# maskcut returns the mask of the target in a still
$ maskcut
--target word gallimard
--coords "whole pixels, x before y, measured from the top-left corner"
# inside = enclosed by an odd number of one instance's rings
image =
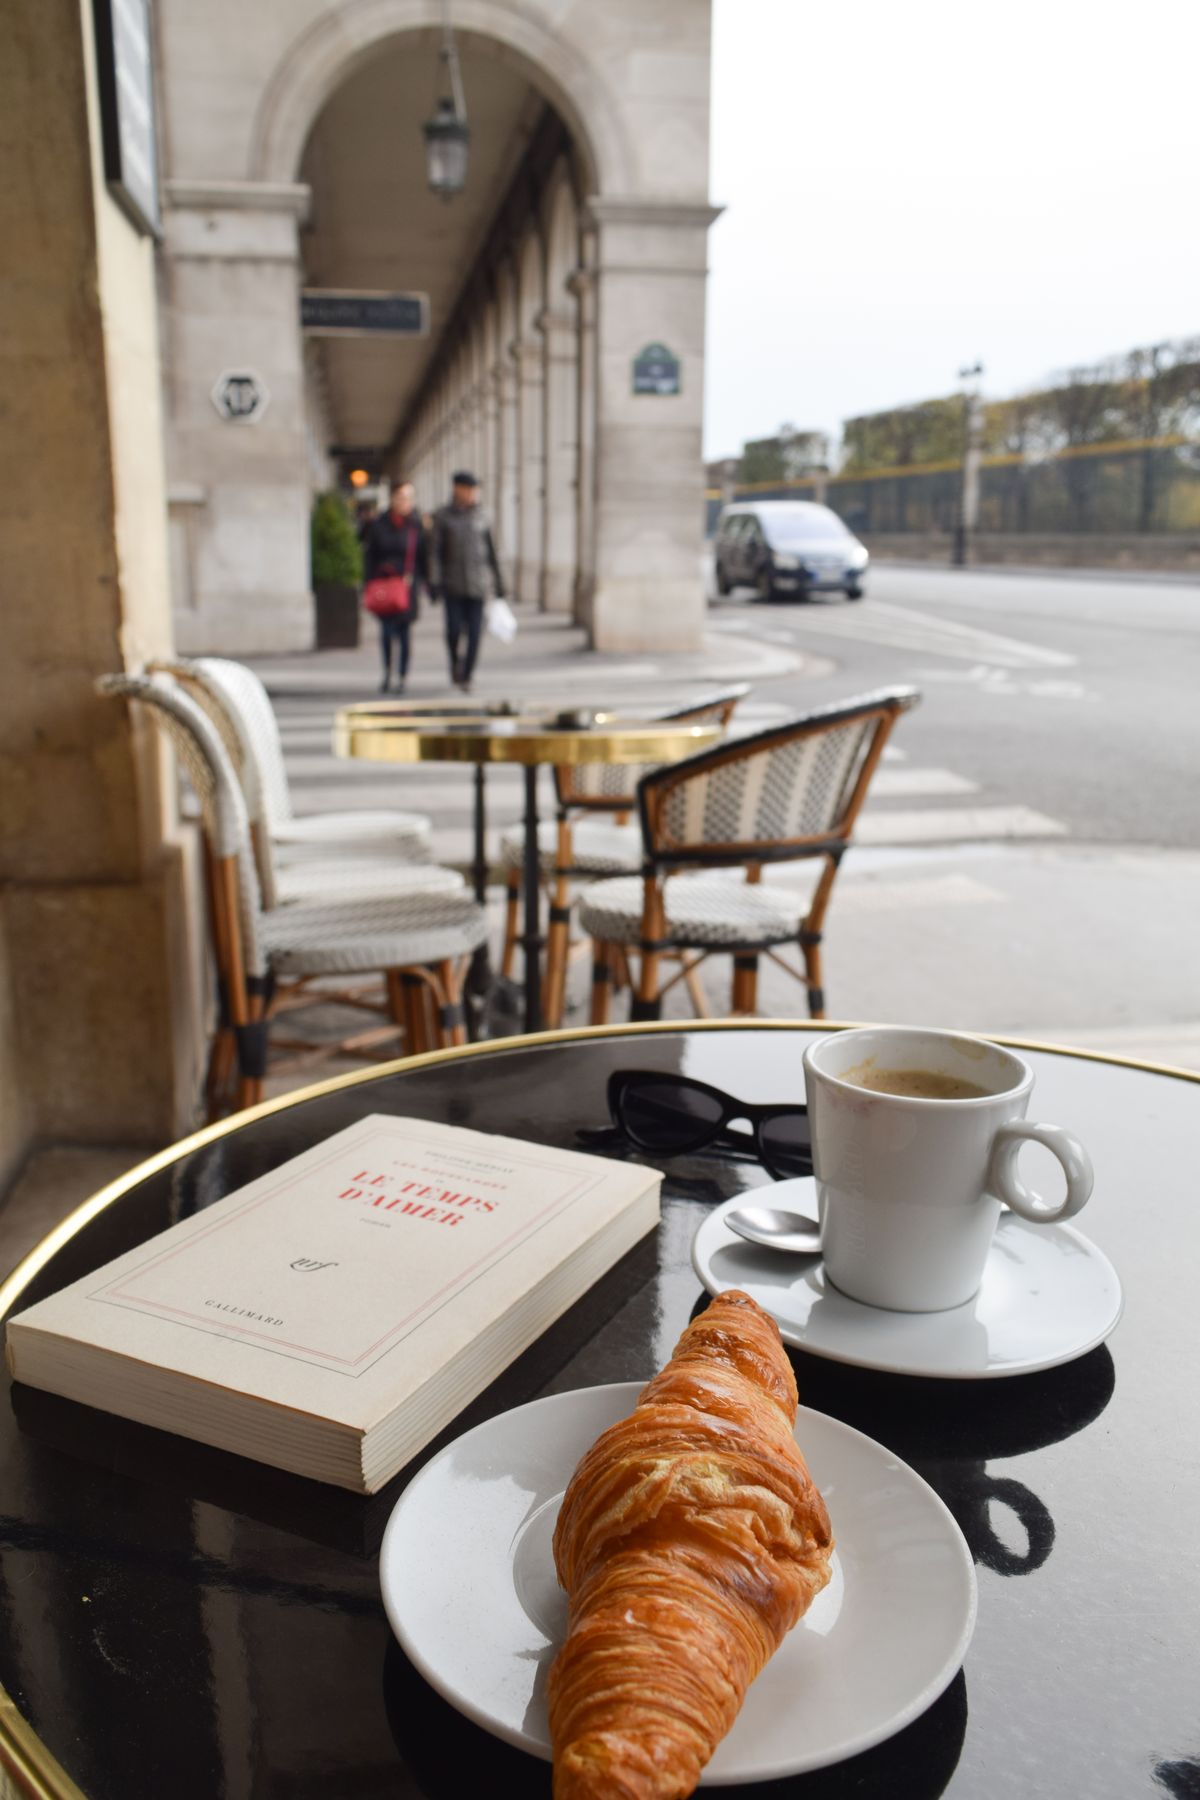
[[[361,1200],[375,1209],[451,1225],[459,1224],[475,1210],[489,1213],[497,1211],[498,1201],[447,1188],[441,1188],[411,1180],[397,1184],[384,1175],[362,1170],[352,1178],[351,1183],[337,1197],[342,1200]]]

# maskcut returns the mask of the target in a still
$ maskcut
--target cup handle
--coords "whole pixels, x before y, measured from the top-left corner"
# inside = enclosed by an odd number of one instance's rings
[[[1015,1212],[1032,1222],[1050,1223],[1067,1219],[1080,1211],[1090,1198],[1094,1180],[1093,1166],[1085,1148],[1072,1134],[1056,1126],[1016,1120],[1000,1125],[993,1141],[988,1170],[988,1189]],[[1022,1143],[1031,1140],[1041,1143],[1055,1155],[1063,1169],[1067,1185],[1066,1197],[1058,1208],[1050,1207],[1039,1194],[1025,1186],[1018,1173],[1018,1159]]]

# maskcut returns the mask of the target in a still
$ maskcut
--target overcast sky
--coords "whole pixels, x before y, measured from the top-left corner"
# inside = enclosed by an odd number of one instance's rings
[[[985,393],[999,397],[1033,385],[1058,368],[1164,338],[1200,333],[1200,0],[753,0],[714,0],[711,197],[728,209],[711,230],[705,455],[735,454],[745,438],[771,435],[783,421],[838,433],[843,418],[952,391],[959,367],[983,359]]]

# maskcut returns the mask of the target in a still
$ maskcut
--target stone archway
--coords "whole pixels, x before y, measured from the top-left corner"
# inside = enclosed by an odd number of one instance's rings
[[[314,21],[287,49],[261,96],[250,138],[248,180],[271,184],[293,183],[311,126],[331,93],[387,39],[408,31],[441,29],[441,0],[350,0],[349,4]],[[596,64],[585,59],[563,37],[505,0],[455,0],[455,29],[492,40],[502,52],[520,60],[525,74],[559,112],[579,144],[590,192],[625,195],[635,189],[637,163],[627,128]]]
[[[474,214],[453,244],[427,215],[400,249],[390,221],[415,217],[394,195],[364,217],[371,168],[403,169],[403,197],[425,192],[415,71],[428,69],[431,105],[442,0],[256,0],[256,31],[238,50],[238,105],[230,104],[218,31],[201,32],[189,0],[158,0],[167,74],[163,133],[168,152],[164,331],[169,344],[168,435],[175,512],[189,506],[189,577],[175,585],[180,648],[236,653],[309,647],[312,623],[307,522],[312,484],[332,478],[322,445],[367,446],[384,467],[420,468],[423,497],[436,504],[454,460],[482,463],[509,568],[531,600],[564,611],[570,594],[598,649],[694,647],[702,631],[700,431],[704,344],[709,28],[708,0],[605,0],[452,0],[464,67],[476,58]],[[297,287],[428,293],[434,329],[423,357],[380,342],[331,345],[306,358],[297,325]],[[251,368],[271,398],[260,425],[236,427],[219,418],[209,397],[223,366]],[[648,398],[631,384],[634,362],[648,341],[668,343],[683,369],[678,392]],[[379,141],[365,142],[366,121],[381,121]]]

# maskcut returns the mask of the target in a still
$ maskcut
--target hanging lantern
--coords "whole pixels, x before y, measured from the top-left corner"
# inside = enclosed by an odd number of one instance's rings
[[[463,190],[467,175],[469,135],[459,62],[449,18],[449,0],[445,0],[443,15],[443,39],[439,62],[448,74],[450,94],[437,97],[435,114],[422,127],[425,141],[428,183],[431,190],[447,200]]]
[[[458,114],[453,99],[443,96],[438,102],[437,113],[423,125],[426,150],[428,184],[432,191],[447,199],[461,192],[465,186],[468,160],[469,126]]]

